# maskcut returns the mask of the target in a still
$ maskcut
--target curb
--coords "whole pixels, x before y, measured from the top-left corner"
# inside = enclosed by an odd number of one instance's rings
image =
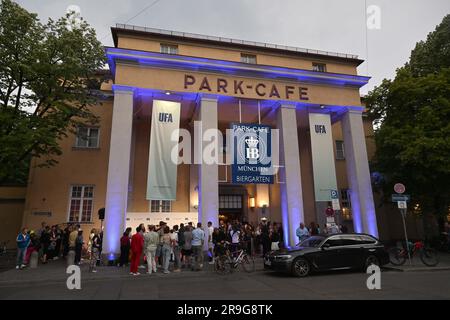
[[[143,273],[137,277],[133,277],[128,274],[123,274],[103,275],[100,273],[96,273],[97,276],[84,278],[81,280],[87,282],[94,281],[115,280],[126,279],[149,280],[159,278],[180,279],[178,278],[189,279],[196,278],[200,275],[205,276],[216,276],[224,278],[228,276],[233,276],[237,274],[247,275],[249,274],[240,271],[229,274],[224,275],[220,275],[212,271],[206,270],[208,271],[189,272],[171,273],[172,276],[163,275],[162,273],[157,273],[156,275],[150,276]],[[28,285],[42,284],[49,285],[65,283],[67,279],[66,277],[61,277],[60,279],[50,278],[46,278],[35,280],[0,280],[0,287],[5,287],[19,285],[27,286]],[[260,273],[266,271],[256,269],[252,274]]]
[[[384,266],[383,269],[399,272],[429,272],[446,271],[450,270],[450,266],[444,267],[401,267],[387,266],[389,267]]]

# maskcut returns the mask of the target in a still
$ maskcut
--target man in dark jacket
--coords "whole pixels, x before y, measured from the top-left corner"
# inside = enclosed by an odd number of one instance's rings
[[[264,256],[270,251],[271,247],[271,242],[269,234],[269,226],[266,220],[263,220],[263,222],[261,230],[261,239],[263,247],[263,256]]]

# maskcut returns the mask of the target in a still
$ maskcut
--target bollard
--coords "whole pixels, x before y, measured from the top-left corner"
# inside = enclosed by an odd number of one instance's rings
[[[75,252],[74,250],[70,250],[67,255],[67,266],[74,265],[75,261],[74,262],[75,258]]]
[[[29,267],[35,269],[33,268],[37,268],[38,264],[39,253],[37,251],[33,251],[30,256],[29,263]]]

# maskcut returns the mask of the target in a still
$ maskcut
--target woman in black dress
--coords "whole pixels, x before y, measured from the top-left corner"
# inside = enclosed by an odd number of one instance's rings
[[[84,231],[80,230],[76,239],[75,254],[75,258],[74,263],[78,265],[80,264],[82,254],[82,250],[84,242],[83,237],[83,232]]]
[[[43,231],[42,230],[40,241],[41,245],[43,250],[42,263],[47,263],[48,254],[48,250],[50,245],[50,237],[51,239],[50,232],[50,227],[48,226],[47,225]]]

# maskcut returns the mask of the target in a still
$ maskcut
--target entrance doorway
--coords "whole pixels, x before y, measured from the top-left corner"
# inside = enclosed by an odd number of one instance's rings
[[[219,220],[223,220],[226,222],[230,222],[236,220],[243,222],[248,220],[248,194],[247,190],[244,185],[240,185],[226,184],[219,184]]]
[[[243,211],[243,196],[238,194],[219,194],[219,220],[223,220],[225,223],[230,222],[237,220],[242,221],[244,216]]]

